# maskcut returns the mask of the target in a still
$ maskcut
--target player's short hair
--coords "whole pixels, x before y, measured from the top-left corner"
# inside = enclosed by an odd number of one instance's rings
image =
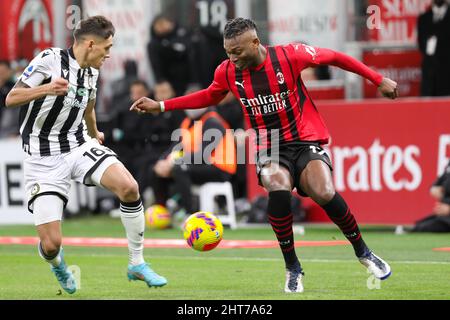
[[[173,16],[167,13],[161,13],[157,15],[156,15],[152,21],[152,25],[153,25],[162,20],[170,21],[170,22],[174,23],[176,22]]]
[[[138,79],[131,82],[130,87],[131,88],[133,86],[143,86],[147,91],[151,91],[149,86],[146,81],[139,79]]]
[[[106,18],[107,17],[101,16],[94,16],[87,19],[80,21],[76,27],[73,35],[76,40],[80,40],[84,36],[88,35],[92,35],[100,37],[103,39],[107,39],[110,37],[115,35],[115,29],[111,21]]]
[[[234,18],[236,19],[229,20],[225,26],[224,31],[224,38],[227,39],[231,39],[243,34],[244,33],[250,30],[254,30],[257,31],[257,27],[255,23],[255,22],[250,19],[240,18]]]

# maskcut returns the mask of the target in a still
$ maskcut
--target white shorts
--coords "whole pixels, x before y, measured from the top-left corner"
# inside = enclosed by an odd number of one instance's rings
[[[120,163],[115,153],[110,149],[104,146],[100,145],[96,139],[92,139],[70,152],[70,153],[52,156],[28,156],[24,162],[24,178],[29,211],[33,214],[33,203],[36,198],[45,195],[55,195],[62,199],[65,206],[67,203],[71,179],[89,186],[101,186],[100,182],[103,174],[109,166],[116,163]],[[42,221],[47,220],[46,217],[36,217],[35,221],[37,226],[38,220]]]

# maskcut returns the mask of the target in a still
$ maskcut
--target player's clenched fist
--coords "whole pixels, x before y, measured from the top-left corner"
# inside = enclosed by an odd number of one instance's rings
[[[392,99],[398,98],[397,82],[394,81],[388,78],[383,78],[383,79],[379,87],[378,88],[380,92],[381,92],[383,96]]]
[[[49,95],[61,96],[67,94],[69,87],[69,83],[66,79],[62,78],[59,78],[49,84],[48,85],[48,89]]]
[[[134,111],[141,114],[146,113],[157,113],[161,112],[161,108],[160,103],[149,98],[145,97],[144,97],[134,102],[130,109],[130,111]]]

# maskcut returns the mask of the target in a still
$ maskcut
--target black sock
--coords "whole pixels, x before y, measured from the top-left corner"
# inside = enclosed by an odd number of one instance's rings
[[[291,212],[291,193],[288,191],[275,191],[269,193],[268,210],[268,218],[273,230],[274,230],[284,257],[285,263],[287,268],[291,268],[297,265],[299,266],[299,262],[295,252],[294,240],[292,227],[293,221],[293,216]]]
[[[354,249],[356,256],[360,257],[368,253],[369,249],[362,238],[358,225],[353,215],[347,205],[344,199],[336,191],[335,195],[331,201],[322,207],[326,212],[329,217],[340,229],[343,233],[346,238],[350,241]]]

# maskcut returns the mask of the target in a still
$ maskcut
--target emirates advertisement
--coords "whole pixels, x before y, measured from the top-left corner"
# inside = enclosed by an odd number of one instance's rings
[[[326,149],[332,160],[334,169],[333,174],[335,186],[348,203],[359,222],[377,224],[411,224],[431,213],[434,203],[428,192],[432,184],[443,171],[450,158],[450,127],[448,123],[450,116],[450,100],[440,99],[402,99],[391,102],[383,100],[364,100],[364,102],[332,102],[320,101],[317,105],[330,131],[332,141]],[[310,209],[310,221],[329,221],[324,212],[311,201],[303,198],[304,205]],[[254,167],[248,169],[250,199],[263,192],[262,188],[258,187]]]
[[[12,60],[24,58],[30,60],[39,52],[53,45],[53,8],[51,0],[16,0],[14,1],[0,1],[0,11],[2,16],[0,22],[0,59]]]

